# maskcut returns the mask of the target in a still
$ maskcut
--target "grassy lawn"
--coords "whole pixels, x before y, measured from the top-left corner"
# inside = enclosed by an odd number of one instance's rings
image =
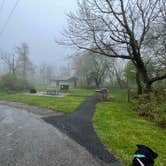
[[[12,101],[24,103],[35,106],[37,106],[54,110],[58,112],[62,112],[66,114],[71,113],[86,99],[83,97],[71,97],[69,96],[61,98],[55,97],[37,96],[29,95],[23,94],[25,93],[9,94],[1,93],[0,96],[0,100]]]
[[[68,95],[75,96],[84,96],[82,97],[92,96],[95,92],[95,90],[91,89],[93,90],[89,89],[72,89],[66,92],[70,94]]]
[[[150,147],[160,155],[155,161],[156,166],[166,166],[166,157],[165,159],[166,149],[165,143],[166,137],[166,131],[163,129],[161,129],[149,122],[140,117],[136,113],[131,110],[131,105],[126,102],[127,98],[124,92],[113,93],[114,102],[107,102],[98,104],[95,115],[93,121],[97,132],[100,138],[106,146],[116,154],[121,160],[125,165],[130,165],[133,158],[133,155],[136,149],[136,144],[144,144]]]

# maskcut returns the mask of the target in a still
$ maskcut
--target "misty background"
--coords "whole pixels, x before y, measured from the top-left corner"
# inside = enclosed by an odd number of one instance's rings
[[[134,23],[130,21],[130,17],[126,16],[129,20],[128,24],[135,28],[133,35],[129,34],[127,29],[125,32],[128,37],[120,40],[119,33],[125,28],[111,20],[115,17],[110,15],[110,20],[102,13],[94,1],[89,1],[63,0],[59,1],[47,0],[49,1],[42,0],[38,1],[28,0],[0,0],[0,76],[7,74],[5,78],[7,83],[13,84],[13,79],[17,79],[17,77],[36,85],[50,86],[55,85],[57,80],[69,80],[73,77],[78,80],[79,87],[98,88],[104,86],[117,86],[123,88],[129,86],[133,88],[137,87],[142,94],[142,84],[146,79],[152,78],[151,80],[146,82],[147,85],[151,84],[157,80],[161,80],[166,77],[163,73],[165,74],[166,63],[165,54],[165,39],[163,33],[165,30],[165,18],[163,5],[159,6],[162,20],[157,20],[158,11],[153,12],[155,18],[156,24],[151,24],[147,20],[147,27],[151,26],[147,32],[144,19],[140,25],[140,17],[136,14],[134,17],[135,10],[130,11],[127,5],[126,12],[133,17]],[[105,21],[111,24],[115,27],[119,26],[121,28],[116,30],[108,28],[105,24]],[[158,41],[152,36],[156,30],[157,36],[162,36]],[[99,19],[97,11],[104,17],[104,22]],[[131,50],[135,48],[135,42],[140,44],[136,50]],[[133,61],[134,52],[139,53]],[[118,3],[113,4],[117,11]],[[142,10],[138,9],[138,14],[141,14]],[[111,34],[109,41],[107,33]],[[129,39],[134,35],[136,39]],[[64,45],[69,45],[74,47],[70,48]],[[105,8],[100,0],[102,8]],[[142,68],[145,68],[144,71],[142,74]],[[113,34],[115,30],[118,34]],[[132,3],[129,6],[134,7]],[[143,5],[141,1],[139,5]],[[91,17],[95,14],[95,18]],[[58,40],[62,45],[58,44]],[[143,49],[140,48],[144,44]],[[11,78],[10,82],[7,78]],[[97,7],[95,11],[94,6]],[[133,1],[135,4],[137,1]],[[129,41],[135,41],[133,43]],[[111,49],[109,43],[111,43]],[[78,48],[76,50],[72,48]],[[140,68],[140,74],[138,70]],[[4,80],[2,76],[1,80]]]
[[[76,0],[63,0],[59,1],[49,0],[45,1],[45,0],[36,1],[32,0],[20,0],[10,18],[8,19],[11,11],[15,5],[17,1],[15,0],[1,0],[0,3],[0,50],[4,52],[11,52],[9,53],[15,52],[15,47],[21,45],[21,43],[26,42],[29,47],[29,56],[33,63],[37,65],[42,63],[46,63],[51,65],[55,67],[55,68],[64,65],[68,65],[70,58],[71,49],[67,47],[57,45],[55,42],[55,38],[58,39],[60,38],[62,32],[66,25],[66,14],[70,11],[74,11],[77,5]]]

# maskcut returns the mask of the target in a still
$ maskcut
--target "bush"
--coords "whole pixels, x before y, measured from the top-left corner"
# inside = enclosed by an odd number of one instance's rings
[[[6,74],[0,77],[0,91],[12,92],[15,91],[23,91],[27,89],[28,89],[29,85],[27,80],[20,78],[19,78],[15,75],[10,74]]]
[[[136,89],[130,89],[129,94],[130,92],[130,96],[133,98],[131,99],[138,99],[139,96]]]
[[[166,126],[166,95],[164,91],[163,90],[157,91],[157,90],[152,93],[148,94],[141,95],[138,99],[136,99],[132,100],[134,111],[135,109],[138,113],[140,115],[153,122],[154,122],[160,126],[165,128]]]

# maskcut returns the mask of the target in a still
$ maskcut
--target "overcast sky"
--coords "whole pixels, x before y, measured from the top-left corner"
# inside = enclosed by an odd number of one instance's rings
[[[9,21],[9,23],[5,29],[5,31],[0,36],[0,49],[5,51],[13,52],[15,47],[21,45],[21,43],[25,42],[29,45],[30,49],[30,57],[34,62],[36,64],[44,63],[48,63],[53,65],[58,63],[62,64],[67,62],[68,60],[67,56],[72,52],[68,49],[58,45],[54,41],[55,37],[58,38],[60,37],[60,33],[62,32],[66,25],[66,17],[65,13],[76,10],[77,5],[76,0],[20,0],[20,1],[12,16]],[[0,11],[0,32],[5,23],[8,16],[17,0],[5,0],[4,6]],[[4,0],[0,0],[0,6],[3,1]]]

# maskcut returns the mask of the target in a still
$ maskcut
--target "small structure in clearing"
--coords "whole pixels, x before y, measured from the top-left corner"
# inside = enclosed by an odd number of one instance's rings
[[[68,90],[70,88],[77,88],[78,84],[78,78],[74,77],[71,77],[67,79],[50,79],[50,85],[51,87],[55,87],[59,89]]]

